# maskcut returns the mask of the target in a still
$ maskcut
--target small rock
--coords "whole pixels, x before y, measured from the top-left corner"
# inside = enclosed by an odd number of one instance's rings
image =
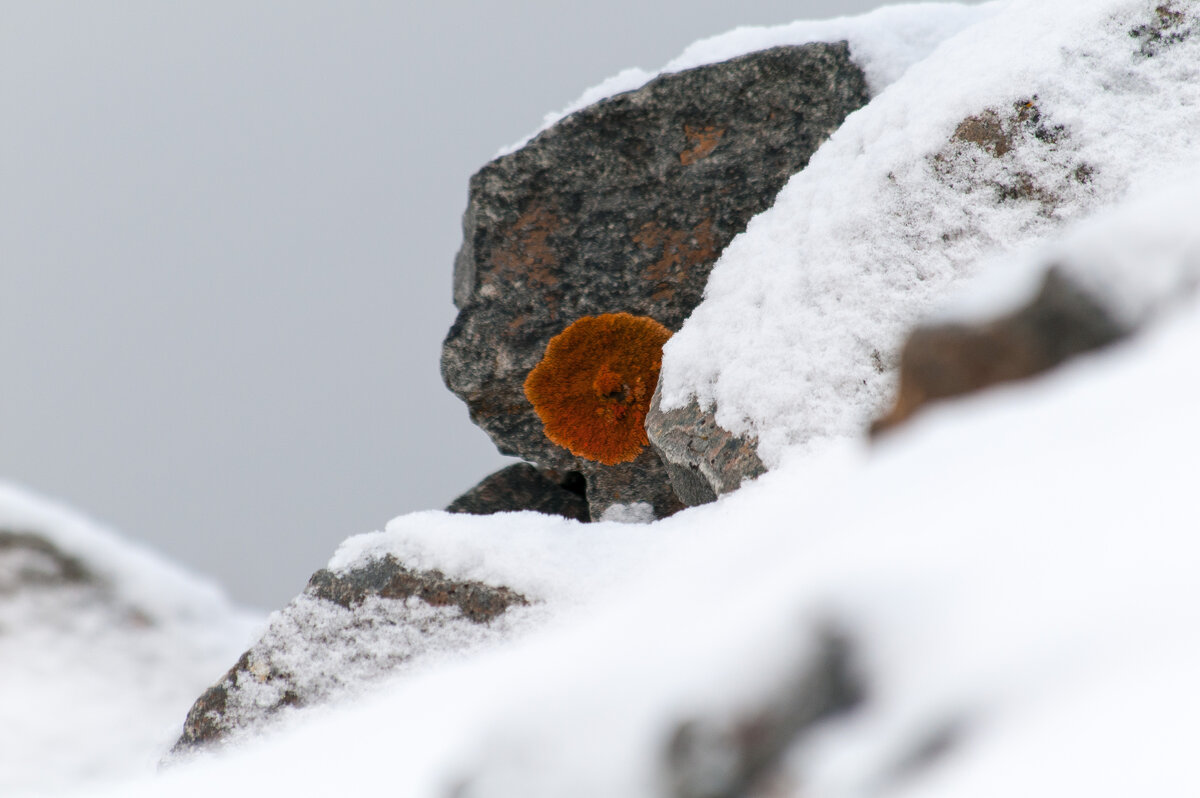
[[[689,507],[713,501],[720,495],[736,490],[744,481],[765,473],[765,467],[756,452],[756,440],[734,435],[717,424],[715,419],[716,407],[703,411],[693,398],[683,407],[664,412],[661,408],[661,391],[656,390],[645,422],[649,439],[668,471],[676,494]]]
[[[590,521],[583,477],[574,471],[563,478],[553,472],[540,470],[526,463],[517,463],[491,474],[470,490],[458,497],[445,508],[447,512],[486,515],[502,512],[514,512],[526,510],[561,516],[584,522]]]
[[[1058,268],[1050,267],[1036,296],[1025,306],[1002,318],[975,324],[948,324],[915,328],[904,347],[901,358],[899,395],[892,410],[872,425],[873,436],[902,423],[923,406],[936,400],[972,393],[992,385],[1038,375],[1075,356],[1115,342],[1129,333],[1096,301],[1072,283]]]

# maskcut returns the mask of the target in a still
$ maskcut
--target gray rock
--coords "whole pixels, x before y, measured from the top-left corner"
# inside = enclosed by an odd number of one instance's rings
[[[656,389],[646,420],[646,429],[650,442],[668,471],[676,494],[689,507],[713,501],[720,495],[737,489],[745,479],[753,479],[766,471],[757,454],[755,439],[737,436],[721,427],[715,420],[716,407],[703,411],[694,399],[683,407],[664,412],[661,408],[661,391]]]
[[[576,474],[561,477],[553,472],[542,471],[528,464],[518,463],[491,474],[470,490],[458,497],[445,508],[447,512],[481,515],[527,510],[566,517],[585,522],[590,520],[583,479]]]
[[[545,438],[541,422],[523,394],[523,381],[542,356],[548,340],[581,316],[621,311],[652,317],[676,331],[700,300],[712,265],[733,237],[744,230],[750,218],[769,207],[778,191],[847,116],[868,101],[866,82],[844,42],[774,48],[721,63],[658,77],[639,90],[612,97],[567,117],[515,152],[487,164],[472,178],[462,246],[455,265],[454,298],[460,312],[443,346],[442,373],[447,385],[468,404],[472,419],[492,437],[500,450],[557,472],[581,471],[588,479],[592,517],[619,500],[599,494],[612,481],[622,486],[622,502],[641,501],[666,507],[660,493],[669,478],[654,454],[639,459],[646,495],[630,496],[631,481],[606,477],[609,468],[573,455]]]
[[[420,656],[435,652],[469,648],[503,634],[506,611],[528,603],[524,597],[506,588],[448,579],[438,571],[413,571],[389,555],[340,574],[323,569],[314,574],[305,590],[283,610],[273,615],[265,633],[217,683],[204,692],[189,711],[182,734],[171,751],[173,758],[225,743],[266,726],[290,710],[321,703],[352,693],[397,670]]]

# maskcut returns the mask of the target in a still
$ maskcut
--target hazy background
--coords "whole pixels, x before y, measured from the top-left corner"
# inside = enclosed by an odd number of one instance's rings
[[[220,582],[240,601],[271,609],[287,602],[350,534],[372,531],[404,511],[439,507],[506,462],[439,380],[440,343],[453,318],[451,276],[469,176],[499,149],[536,129],[543,115],[625,67],[658,68],[696,39],[736,27],[856,13],[884,4],[876,1],[705,0],[566,2],[163,2],[0,2],[0,475],[71,504]]]

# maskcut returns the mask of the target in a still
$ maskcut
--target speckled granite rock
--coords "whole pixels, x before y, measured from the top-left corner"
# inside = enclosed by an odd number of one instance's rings
[[[713,501],[720,495],[737,489],[745,479],[753,479],[766,471],[756,452],[756,440],[735,435],[721,427],[715,420],[715,407],[708,410],[701,409],[694,399],[683,407],[663,412],[661,408],[661,391],[656,389],[646,420],[646,429],[650,442],[668,471],[676,494],[686,505],[693,506]]]
[[[676,331],[699,301],[712,266],[728,242],[757,214],[770,206],[779,190],[848,114],[868,101],[866,84],[845,43],[816,43],[798,47],[780,47],[657,78],[639,90],[612,97],[567,117],[515,152],[489,163],[472,178],[462,246],[455,265],[454,298],[460,312],[443,346],[442,371],[447,385],[468,404],[472,419],[491,435],[500,450],[558,472],[580,471],[588,478],[592,518],[614,503],[647,502],[667,509],[661,493],[669,478],[653,452],[640,460],[647,496],[629,496],[629,480],[616,480],[626,493],[620,501],[604,493],[606,466],[579,458],[548,440],[522,389],[525,377],[542,356],[548,340],[580,316],[620,311],[652,317]]]
[[[418,657],[440,651],[463,650],[498,637],[506,630],[505,615],[510,608],[528,604],[524,597],[506,588],[452,580],[437,571],[413,571],[389,555],[341,574],[322,569],[314,574],[305,590],[284,609],[272,615],[266,632],[215,685],[206,690],[189,710],[181,736],[171,751],[174,758],[229,741],[277,720],[286,711],[320,703],[349,694],[401,668]]]

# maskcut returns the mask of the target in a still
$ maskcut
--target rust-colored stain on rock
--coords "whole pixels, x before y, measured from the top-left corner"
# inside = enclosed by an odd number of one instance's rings
[[[688,166],[709,156],[718,145],[726,130],[715,126],[700,126],[684,125],[684,133],[689,147],[679,154],[681,165]]]
[[[686,279],[691,269],[697,265],[715,260],[718,253],[718,243],[712,231],[712,219],[708,218],[696,225],[691,231],[668,228],[656,222],[647,222],[634,237],[634,242],[645,250],[662,253],[658,259],[643,271],[644,278],[658,284],[652,298],[659,300],[668,299],[674,292],[674,286]]]
[[[491,261],[495,268],[494,276],[505,283],[522,282],[533,282],[545,287],[556,285],[559,281],[557,273],[559,262],[557,255],[547,239],[561,226],[562,222],[554,212],[540,205],[535,205],[520,216],[514,224],[506,239],[507,246],[499,249],[492,254]]]

